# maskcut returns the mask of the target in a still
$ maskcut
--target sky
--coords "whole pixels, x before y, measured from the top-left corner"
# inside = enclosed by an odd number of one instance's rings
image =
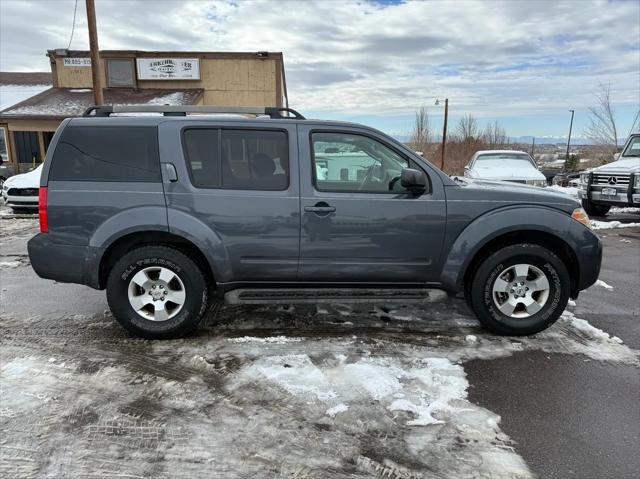
[[[580,137],[588,123],[588,107],[593,105],[600,83],[610,85],[621,136],[626,136],[640,107],[640,1],[622,1],[521,1],[352,1],[330,0],[319,1],[95,0],[100,49],[239,51],[283,51],[290,105],[309,117],[348,120],[367,124],[399,137],[410,132],[416,108],[427,106],[435,130],[442,124],[443,107],[434,105],[437,98],[449,98],[451,125],[466,113],[477,117],[481,125],[498,119],[511,136],[564,137],[568,132],[570,109],[575,109],[574,135]],[[72,28],[75,0],[0,0],[0,71],[49,71],[45,50],[68,47]],[[88,49],[85,2],[79,0],[71,49]]]

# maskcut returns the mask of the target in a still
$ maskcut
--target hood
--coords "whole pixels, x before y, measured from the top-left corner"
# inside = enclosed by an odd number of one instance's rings
[[[617,174],[621,174],[640,173],[640,157],[623,157],[623,158],[613,162],[595,168],[589,171],[596,172],[600,174],[605,173]]]
[[[579,202],[574,198],[565,193],[549,188],[536,187],[522,184],[499,181],[493,181],[465,178],[458,178],[457,182],[463,189],[472,192],[476,192],[473,196],[479,199],[486,199],[511,202],[515,204],[539,203],[547,203],[551,206],[561,209],[570,213],[576,208],[580,206]]]
[[[42,172],[42,164],[35,169],[27,173],[12,176],[5,181],[5,186],[9,187],[20,188],[39,188],[40,183],[40,179]]]
[[[478,178],[496,180],[545,180],[546,178],[542,173],[531,165],[528,165],[523,162],[516,162],[521,164],[502,162],[500,163],[486,162],[490,164],[477,163],[469,172],[470,178]]]

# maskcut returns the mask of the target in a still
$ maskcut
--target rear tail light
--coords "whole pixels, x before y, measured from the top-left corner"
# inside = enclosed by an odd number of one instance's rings
[[[41,233],[47,233],[48,231],[47,201],[47,187],[39,187],[39,205],[38,209],[39,213],[39,221],[40,229]]]

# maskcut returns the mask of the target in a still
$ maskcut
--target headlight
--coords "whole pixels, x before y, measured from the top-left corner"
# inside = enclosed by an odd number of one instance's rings
[[[589,180],[589,173],[583,173],[581,174],[580,175],[580,182],[584,184],[587,184]]]
[[[573,212],[571,216],[573,219],[581,223],[587,227],[591,229],[591,225],[590,220],[587,214],[584,210],[583,208],[576,208]]]
[[[527,180],[527,184],[530,185],[535,186],[542,187],[546,186],[547,183],[546,180]]]
[[[638,173],[636,173],[634,177],[634,188],[636,189],[640,189],[640,172]]]

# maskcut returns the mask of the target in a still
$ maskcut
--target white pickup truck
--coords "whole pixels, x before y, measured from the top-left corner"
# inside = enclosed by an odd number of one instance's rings
[[[580,185],[578,193],[585,211],[591,216],[604,216],[612,206],[640,206],[640,133],[632,133],[628,139],[618,160],[585,172],[580,175]]]

